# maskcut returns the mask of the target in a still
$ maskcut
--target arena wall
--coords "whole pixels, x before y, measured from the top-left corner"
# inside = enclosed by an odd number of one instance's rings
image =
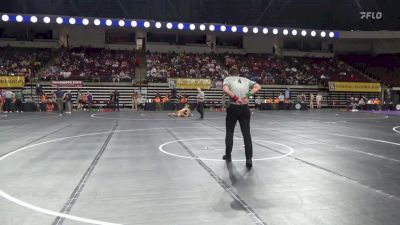
[[[400,53],[400,31],[341,31],[339,39],[325,39],[321,40],[321,53],[310,52],[315,56],[322,57],[329,57],[333,55],[332,53],[367,53],[371,54]],[[281,55],[302,56],[311,54],[302,52],[283,50],[283,40],[289,37],[280,36],[247,34],[243,36],[243,48],[218,46],[211,50],[211,43],[215,43],[216,36],[222,35],[218,33],[207,33],[207,44],[201,45],[194,44],[192,45],[171,45],[167,43],[158,43],[146,42],[146,49],[150,51],[165,52],[185,52],[208,53],[213,52],[222,53],[226,52],[242,54],[245,53],[275,53]],[[0,39],[0,46],[24,47],[33,48],[55,48],[66,45],[68,35],[68,45],[71,47],[88,46],[102,48],[130,50],[135,48],[134,43],[106,44],[106,28],[101,27],[67,26],[63,26],[49,25],[49,29],[53,29],[53,40],[18,41],[15,39]],[[137,38],[140,37],[146,38],[146,30],[135,30]],[[27,29],[35,29],[35,26],[26,25]],[[307,38],[297,37],[298,39],[307,41]],[[311,41],[317,38],[308,37]],[[44,25],[39,26],[42,29]]]

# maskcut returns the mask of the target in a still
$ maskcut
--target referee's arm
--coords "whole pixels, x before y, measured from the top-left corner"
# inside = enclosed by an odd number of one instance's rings
[[[233,98],[235,95],[230,89],[229,85],[225,84],[223,87],[223,91],[230,97]]]
[[[261,90],[261,86],[257,83],[255,83],[252,88],[250,92],[251,92],[251,95],[253,95],[260,91]]]

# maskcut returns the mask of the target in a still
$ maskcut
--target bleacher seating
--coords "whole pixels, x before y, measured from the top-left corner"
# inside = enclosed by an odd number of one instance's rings
[[[227,75],[227,71],[222,69],[214,55],[204,54],[178,53],[147,53],[146,57],[147,69],[147,80],[151,82],[166,82],[167,78],[172,77],[199,78],[222,79]]]
[[[25,76],[26,80],[29,81],[32,76],[49,61],[51,56],[51,52],[49,49],[23,48],[17,48],[5,47],[0,49],[0,75],[21,75]]]
[[[148,71],[147,78],[150,82],[165,82],[168,77],[210,78],[214,80],[221,80],[226,77],[228,68],[235,66],[239,69],[240,75],[256,81],[261,84],[280,85],[311,85],[322,84],[326,86],[328,81],[348,81],[359,82],[368,80],[361,72],[347,64],[334,58],[311,58],[289,57],[280,57],[264,54],[248,54],[244,55],[234,54],[206,55],[202,54],[152,53],[148,53],[146,57]]]
[[[389,86],[400,86],[400,54],[384,54],[375,56],[369,55],[345,55],[340,57],[350,64],[365,72],[365,73],[373,78],[378,80],[384,83]]]
[[[46,69],[42,76],[42,80],[48,81],[49,80],[79,80],[104,82],[111,81],[115,82],[124,81],[129,81],[133,79],[135,75],[135,53],[131,51],[120,51],[103,49],[89,48],[74,48],[70,50],[63,50],[60,52],[53,65]]]

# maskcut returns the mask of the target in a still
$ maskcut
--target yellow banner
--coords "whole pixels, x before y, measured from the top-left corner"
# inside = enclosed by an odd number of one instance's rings
[[[381,85],[380,83],[376,83],[356,82],[329,82],[329,91],[344,92],[381,92]]]
[[[0,76],[0,88],[23,88],[25,85],[25,77],[23,76]]]
[[[205,89],[210,89],[211,87],[212,82],[211,79],[199,79],[181,78],[172,78],[168,80],[171,87],[171,82],[174,82],[175,87],[179,89],[194,89],[198,88]]]

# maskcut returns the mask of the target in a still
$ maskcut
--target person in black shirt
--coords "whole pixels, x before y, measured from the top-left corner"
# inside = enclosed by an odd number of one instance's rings
[[[112,99],[111,99],[113,103],[113,110],[116,111],[116,108],[119,112],[119,93],[116,89],[112,94]]]
[[[60,90],[60,88],[57,88],[57,89],[54,94],[56,98],[57,107],[58,111],[58,112],[61,116],[64,110],[63,103],[65,95],[64,91]]]

